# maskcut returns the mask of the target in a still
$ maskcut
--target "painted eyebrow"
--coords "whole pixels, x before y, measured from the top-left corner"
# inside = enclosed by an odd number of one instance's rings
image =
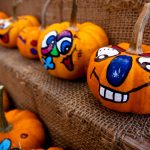
[[[118,50],[120,52],[125,52],[126,50],[116,45],[113,45],[111,48]]]
[[[70,31],[66,30],[62,31],[57,37],[57,41],[65,37],[69,37],[72,38],[72,33]]]
[[[138,55],[141,56],[148,57],[146,56],[150,57],[150,53],[145,53]]]

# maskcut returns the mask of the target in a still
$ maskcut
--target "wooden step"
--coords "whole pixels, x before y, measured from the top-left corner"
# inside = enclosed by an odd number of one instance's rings
[[[129,149],[150,150],[150,115],[136,115],[124,113],[120,113],[113,111],[109,110],[101,105],[99,101],[94,98],[92,94],[89,90],[85,78],[78,81],[69,81],[58,79],[49,75],[43,67],[39,61],[31,60],[22,57],[16,49],[7,49],[0,47],[0,82],[4,84],[8,90],[10,94],[14,100],[15,105],[20,108],[29,109],[37,113],[48,129],[48,133],[52,138],[47,140],[49,143],[52,142],[52,144],[62,146],[70,150],[101,150],[105,149],[124,150]]]

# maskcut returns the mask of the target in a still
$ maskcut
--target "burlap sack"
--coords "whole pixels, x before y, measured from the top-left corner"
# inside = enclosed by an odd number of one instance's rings
[[[66,81],[52,77],[47,73],[38,61],[27,60],[27,59],[21,57],[17,51],[0,48],[0,80],[7,88],[15,101],[15,105],[21,108],[27,108],[37,113],[47,128],[46,132],[52,137],[47,139],[48,146],[51,143],[56,146],[61,146],[69,150],[128,150],[134,149],[145,150],[150,150],[150,115],[137,115],[115,112],[101,106],[100,102],[95,99],[89,90],[85,79],[74,82]],[[141,0],[79,0],[79,6],[78,19],[80,22],[91,21],[103,27],[108,34],[111,43],[115,44],[124,41],[129,41],[130,39],[133,27],[144,3],[150,0]],[[62,1],[58,0],[52,3],[47,14],[47,19],[48,23],[52,23],[60,21],[63,17],[63,20],[69,20],[71,0],[64,0],[63,7],[63,15],[61,16],[58,8]],[[33,14],[39,17],[42,6],[43,0],[24,0],[23,6],[21,5],[19,9],[19,14]],[[11,0],[0,0],[0,10],[4,10],[11,14],[10,11]],[[150,44],[150,24],[145,28],[144,43]]]

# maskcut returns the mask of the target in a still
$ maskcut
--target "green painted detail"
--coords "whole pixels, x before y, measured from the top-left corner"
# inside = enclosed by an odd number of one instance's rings
[[[50,53],[50,55],[55,57],[59,56],[59,53],[56,47],[55,45]]]

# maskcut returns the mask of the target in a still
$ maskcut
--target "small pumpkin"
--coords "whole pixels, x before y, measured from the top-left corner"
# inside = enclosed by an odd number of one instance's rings
[[[0,19],[3,19],[8,18],[7,14],[1,11],[0,12]]]
[[[0,140],[1,144],[5,143],[7,140],[7,143],[9,143],[9,147],[8,149],[18,148],[23,149],[33,149],[41,147],[44,144],[45,136],[43,127],[41,123],[37,118],[36,115],[31,112],[27,110],[20,110],[18,109],[12,110],[4,114],[2,97],[3,93],[3,86],[0,86]],[[8,146],[8,145],[3,144],[6,146]]]
[[[36,26],[38,27],[27,27],[22,30],[19,34],[17,40],[17,46],[22,56],[29,58],[35,58],[35,59],[39,58],[37,51],[37,45],[38,39],[40,35],[40,27]]]
[[[150,3],[146,3],[141,14],[135,25],[130,45],[127,50],[117,46],[105,47],[101,48],[93,54],[90,61],[88,70],[87,77],[88,84],[91,90],[95,97],[101,101],[103,105],[111,109],[122,112],[131,112],[141,114],[149,114],[150,112],[150,57],[150,53],[142,52],[142,43],[143,31],[146,23],[150,14]]]
[[[25,27],[23,30],[21,30],[18,36],[17,41],[17,46],[21,55],[28,58],[35,59],[39,58],[37,50],[37,44],[40,34],[45,27],[45,15],[48,7],[51,1],[52,0],[47,0],[45,3],[44,7],[43,8],[41,18],[42,22],[40,26]]]
[[[73,0],[73,6],[71,18],[70,22],[57,23],[52,25],[48,27],[42,32],[38,42],[38,51],[40,59],[46,70],[52,75],[60,78],[73,80],[82,77],[86,75],[89,59],[92,53],[99,47],[104,46],[108,44],[108,38],[104,30],[100,27],[92,23],[88,22],[81,24],[76,22],[77,5],[76,0]]]
[[[11,17],[7,19],[0,20],[0,45],[7,47],[16,47],[17,41],[17,37],[20,31],[24,28],[28,26],[39,25],[39,23],[37,19],[35,17],[31,16],[21,16],[17,17],[16,14],[16,8],[18,4],[17,2],[13,7],[13,17]]]

